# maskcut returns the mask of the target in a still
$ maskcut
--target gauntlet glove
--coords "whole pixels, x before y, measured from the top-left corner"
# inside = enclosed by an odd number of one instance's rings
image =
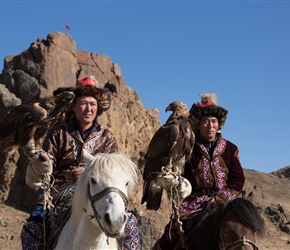
[[[25,152],[28,157],[29,161],[30,161],[26,171],[26,176],[25,180],[27,185],[36,190],[41,187],[43,190],[48,183],[53,170],[53,166],[51,158],[46,152],[42,150],[38,150],[38,151],[34,149],[32,153],[32,149],[29,153],[26,150]]]

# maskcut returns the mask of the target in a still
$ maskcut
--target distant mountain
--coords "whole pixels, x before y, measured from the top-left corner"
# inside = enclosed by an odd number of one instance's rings
[[[287,167],[280,169],[277,171],[273,172],[273,174],[275,174],[279,176],[285,176],[286,178],[290,178],[290,166],[287,166]]]

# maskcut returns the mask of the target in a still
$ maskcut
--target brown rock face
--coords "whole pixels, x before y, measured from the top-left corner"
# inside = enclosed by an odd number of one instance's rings
[[[144,153],[151,138],[160,125],[157,109],[145,109],[137,93],[125,84],[120,67],[111,61],[108,56],[76,50],[76,42],[67,34],[58,32],[49,34],[46,40],[40,38],[31,44],[29,48],[20,54],[4,57],[4,68],[0,77],[0,120],[2,120],[7,112],[16,105],[47,96],[52,95],[52,91],[60,87],[75,86],[76,79],[91,75],[95,76],[102,84],[110,88],[112,92],[112,107],[99,118],[99,122],[113,132],[118,142],[120,152],[131,158],[140,167],[140,182],[136,197],[132,202],[132,208],[139,220],[143,249],[149,249],[159,235],[150,221],[155,218],[167,220],[167,213],[165,217],[161,214],[148,212],[140,204],[143,184],[141,176],[141,171]],[[15,148],[0,153],[0,200],[17,207],[30,211],[35,203],[37,193],[27,186],[24,179],[26,168],[28,162],[22,151]]]

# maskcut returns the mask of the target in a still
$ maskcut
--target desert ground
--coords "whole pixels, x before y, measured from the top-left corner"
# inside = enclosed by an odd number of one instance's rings
[[[254,190],[255,205],[261,208],[262,210],[269,205],[274,204],[279,204],[283,206],[286,219],[288,218],[290,209],[290,199],[287,191],[290,189],[290,182],[289,178],[276,174],[270,174],[262,173],[251,170],[245,170],[246,180],[245,189],[250,190]],[[3,203],[0,203],[0,249],[7,250],[21,249],[20,234],[22,227],[29,215],[28,213],[14,208]],[[264,237],[257,239],[259,250],[283,250],[290,249],[290,235],[282,231],[267,217],[265,213],[262,213],[266,226],[266,232]],[[285,221],[285,225],[290,222]]]

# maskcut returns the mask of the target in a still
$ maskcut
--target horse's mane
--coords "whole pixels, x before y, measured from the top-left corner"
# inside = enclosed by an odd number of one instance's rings
[[[81,219],[81,215],[84,207],[86,207],[88,200],[88,194],[87,196],[88,186],[89,182],[92,177],[95,178],[96,183],[100,184],[106,182],[106,180],[114,178],[120,178],[120,173],[125,175],[129,178],[129,182],[127,186],[129,200],[133,196],[137,183],[138,177],[137,172],[137,168],[134,162],[129,159],[121,154],[110,154],[100,153],[95,156],[95,158],[87,168],[78,180],[77,182],[75,191],[73,199],[72,208],[76,217],[77,222]]]
[[[209,211],[196,230],[193,231],[192,235],[189,235],[190,238],[189,241],[195,247],[189,249],[204,249],[202,250],[211,249],[217,249],[219,242],[219,235],[221,222],[223,218],[227,211],[231,210],[240,223],[247,227],[251,230],[258,235],[263,235],[264,231],[264,221],[261,216],[256,207],[249,201],[242,198],[237,198],[229,202],[221,201],[217,202],[216,207]]]
[[[231,209],[238,221],[242,224],[247,227],[258,235],[260,236],[264,234],[264,221],[256,207],[248,200],[246,200],[242,198],[236,198],[228,203],[228,204],[223,212],[223,214],[227,211]]]

